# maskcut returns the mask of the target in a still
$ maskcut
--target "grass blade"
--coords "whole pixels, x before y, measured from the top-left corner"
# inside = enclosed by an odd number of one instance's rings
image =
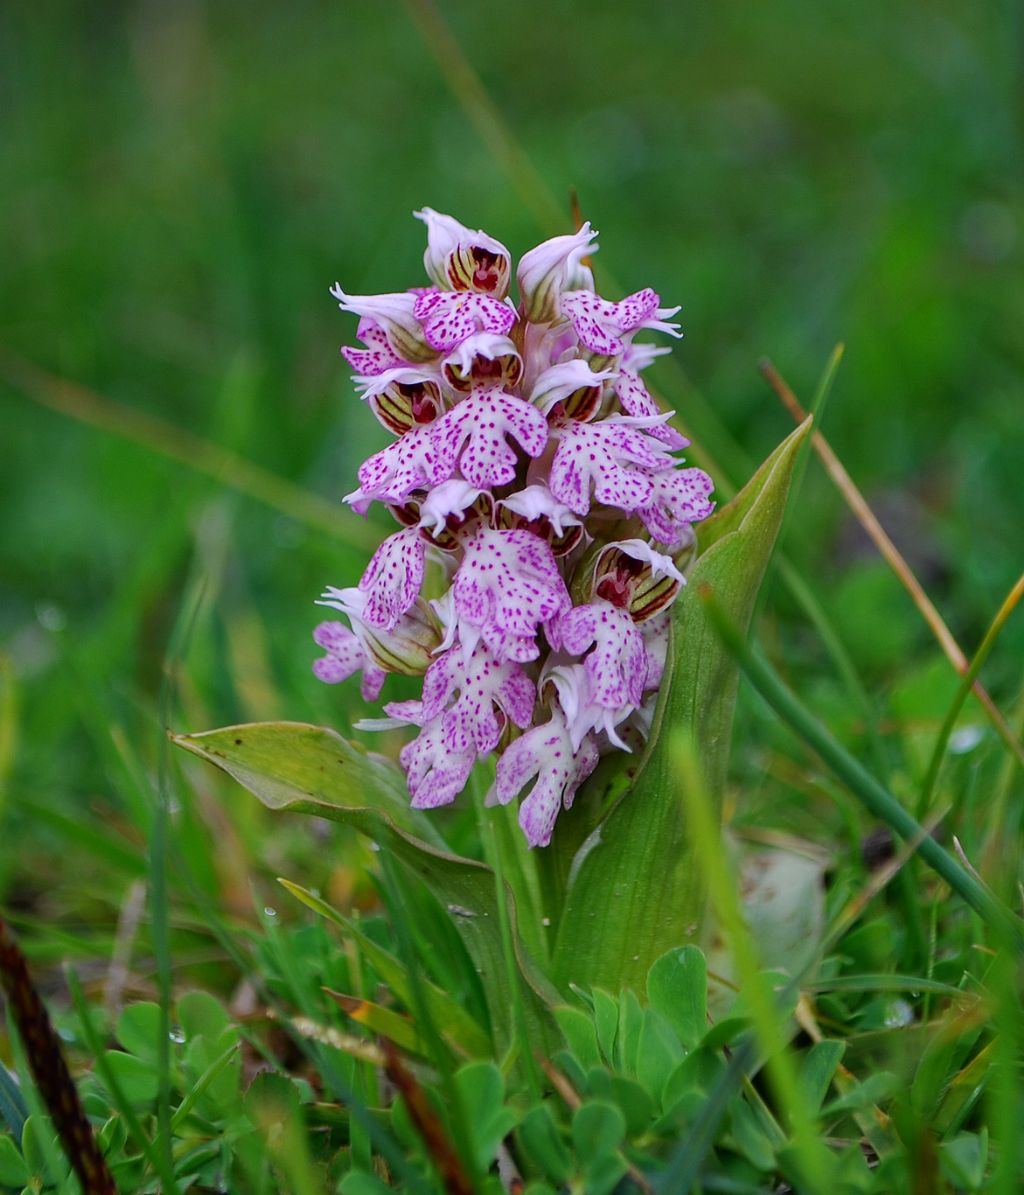
[[[798,701],[763,658],[752,650],[722,611],[711,590],[705,588],[700,595],[717,630],[754,687],[790,728],[813,749],[873,815],[886,823],[901,838],[908,841],[919,838],[918,853],[989,926],[1000,940],[1009,944],[1017,951],[1024,951],[1024,934],[1019,921],[984,885],[933,839],[888,791],[864,769]]]
[[[925,592],[897,547],[882,526],[862,494],[822,434],[816,431],[812,438],[812,444],[830,477],[867,534],[909,594],[949,660],[961,676],[969,671],[969,662],[939,612]],[[1020,765],[1024,769],[1024,747],[1016,739],[1002,714],[984,687],[975,678],[972,688],[1000,736]],[[806,415],[799,401],[780,375],[773,373],[769,380],[777,395],[797,422],[802,422]]]

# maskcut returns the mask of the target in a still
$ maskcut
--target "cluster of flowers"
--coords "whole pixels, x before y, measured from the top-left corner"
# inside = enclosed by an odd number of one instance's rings
[[[645,740],[665,659],[669,607],[684,581],[677,564],[693,545],[692,524],[712,511],[710,478],[672,455],[687,445],[645,388],[640,371],[668,349],[633,342],[642,328],[680,335],[650,288],[613,303],[597,296],[587,258],[597,247],[589,225],[531,249],[517,266],[518,308],[509,297],[512,259],[502,244],[428,208],[416,214],[427,225],[426,271],[434,285],[391,294],[361,297],[333,288],[342,310],[358,315],[360,348],[342,348],[362,397],[396,440],[359,468],[359,488],[345,499],[361,514],[375,501],[386,504],[401,527],[376,551],[357,588],[328,589],[320,603],[342,611],[350,623],[323,622],[313,637],[326,654],[313,665],[319,679],[335,684],[361,669],[363,699],[376,700],[387,672],[423,676],[422,699],[386,704],[386,718],[362,722],[363,728],[416,727],[419,733],[401,752],[413,805],[422,809],[448,804],[462,791],[478,757],[499,755],[489,802],[509,803],[533,783],[520,805],[519,822],[531,846],[548,844],[557,817],[606,751],[631,749]],[[429,561],[447,586],[442,597],[428,602],[421,594]]]

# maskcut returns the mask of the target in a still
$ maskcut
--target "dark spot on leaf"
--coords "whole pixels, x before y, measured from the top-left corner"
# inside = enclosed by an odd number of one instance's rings
[[[240,738],[235,738],[234,742],[236,746],[238,746],[242,745],[243,740]]]

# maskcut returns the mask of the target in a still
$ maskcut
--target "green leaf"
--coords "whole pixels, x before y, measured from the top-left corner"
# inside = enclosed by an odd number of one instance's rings
[[[699,748],[705,784],[713,799],[720,802],[725,777],[739,668],[708,620],[697,590],[710,585],[736,625],[747,628],[780,525],[796,456],[811,427],[808,420],[773,452],[742,491],[698,529],[700,553],[685,589],[673,607],[672,639],[660,698],[646,752],[635,781],[582,844],[574,857],[553,957],[553,976],[559,989],[569,986],[642,989],[651,964],[668,950],[698,938],[704,917],[705,892],[684,813],[666,731],[686,731]],[[576,803],[585,806],[588,794],[583,792]]]
[[[628,1169],[625,1161],[619,1154],[605,1154],[586,1162],[583,1173],[584,1180],[582,1189],[589,1195],[611,1195]]]
[[[705,1047],[700,1047],[689,1054],[675,1069],[666,1083],[662,1095],[662,1107],[665,1112],[671,1112],[684,1098],[693,1093],[698,1094],[700,1103],[705,1103],[707,1095],[719,1079],[724,1068],[724,1064],[720,1055]]]
[[[160,1006],[151,1002],[140,1002],[128,1006],[121,1012],[116,1025],[116,1038],[123,1048],[136,1057],[152,1065],[156,1065],[159,1053],[159,1042],[162,1016]]]
[[[689,1050],[695,1048],[707,1031],[707,968],[703,953],[695,946],[689,945],[668,952],[655,961],[647,975],[647,995],[651,1006],[669,1021],[684,1046]]]
[[[18,1149],[11,1138],[5,1135],[0,1137],[0,1185],[8,1187],[22,1187],[29,1183],[32,1173]]]
[[[590,1097],[615,1104],[623,1112],[627,1126],[627,1133],[631,1136],[639,1136],[649,1128],[654,1115],[655,1106],[647,1090],[636,1081],[620,1075],[616,1075],[603,1068],[594,1068],[587,1074],[585,1090]]]
[[[475,1062],[463,1066],[455,1075],[455,1084],[466,1112],[477,1164],[485,1172],[493,1161],[499,1144],[513,1128],[517,1120],[516,1112],[504,1106],[505,1086],[501,1072],[493,1062]]]
[[[765,1172],[772,1170],[775,1164],[775,1154],[770,1140],[758,1121],[749,1105],[741,1099],[735,1099],[730,1108],[730,1113],[732,1136],[741,1154],[759,1170]]]
[[[159,1089],[159,1076],[155,1066],[131,1054],[111,1050],[105,1052],[105,1060],[114,1078],[127,1101],[134,1106],[150,1105],[157,1097]]]
[[[622,1113],[618,1107],[607,1102],[591,1100],[581,1105],[574,1114],[572,1124],[572,1138],[577,1157],[587,1163],[608,1156],[616,1151],[626,1136],[626,1124]]]
[[[308,813],[339,821],[367,835],[401,862],[414,878],[426,885],[448,911],[482,979],[499,1053],[511,1042],[511,1010],[514,1004],[503,950],[494,875],[485,864],[449,853],[429,817],[409,806],[404,776],[400,769],[383,758],[366,753],[331,730],[300,723],[279,722],[244,725],[197,734],[172,736],[175,743],[225,770],[272,809]],[[526,982],[522,987],[524,1010],[531,1038],[542,1044],[552,1037],[554,1028],[545,1006],[557,1000],[557,994],[520,946],[516,958]],[[508,899],[515,929],[515,905],[509,892]]]
[[[683,1059],[684,1052],[677,1036],[668,1021],[653,1009],[645,1009],[637,1049],[636,1062],[637,1078],[656,1103],[660,1103],[661,1094],[667,1080],[677,1064]]]
[[[554,1016],[571,1052],[584,1069],[598,1065],[601,1061],[594,1021],[584,1011],[571,1007],[558,1007],[553,1010]]]
[[[97,1140],[101,1150],[106,1157],[117,1159],[124,1150],[127,1140],[127,1130],[123,1118],[119,1115],[110,1116],[97,1133]]]
[[[601,1053],[609,1064],[613,1063],[618,1028],[619,1008],[618,1002],[608,993],[596,988],[592,993],[594,1009],[594,1021]]]
[[[617,1039],[618,1063],[619,1069],[635,1076],[637,1067],[637,1054],[643,1023],[643,1010],[635,993],[631,989],[623,992],[619,1002],[619,1019]]]
[[[178,1020],[187,1042],[197,1037],[204,1037],[214,1042],[225,1029],[231,1025],[230,1017],[221,1003],[212,995],[203,991],[192,991],[183,995],[178,999],[176,1007]]]
[[[803,1095],[809,1116],[817,1116],[845,1050],[845,1044],[839,1041],[825,1040],[814,1044],[803,1059],[799,1076],[799,1085]]]
[[[984,1181],[985,1171],[988,1158],[988,1130],[984,1127],[980,1134],[963,1134],[940,1145],[940,1157],[943,1169],[952,1182],[971,1191],[980,1190]]]
[[[527,1160],[531,1168],[536,1167],[550,1180],[561,1187],[568,1179],[572,1168],[570,1155],[562,1140],[550,1106],[546,1103],[531,1108],[524,1117],[517,1131],[520,1147],[520,1156]]]

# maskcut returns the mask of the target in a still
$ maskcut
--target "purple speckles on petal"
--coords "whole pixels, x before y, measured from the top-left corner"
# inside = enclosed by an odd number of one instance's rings
[[[314,640],[327,654],[314,662],[313,670],[318,679],[328,684],[340,683],[356,672],[362,670],[361,695],[365,701],[377,700],[387,673],[376,664],[357,635],[338,621],[319,623],[314,632]]]
[[[593,702],[604,708],[616,709],[629,705],[640,705],[646,687],[647,657],[643,635],[628,612],[598,598],[594,603],[576,607],[556,619],[549,635],[554,644],[580,657],[591,648],[584,661],[584,667],[590,682],[590,695]]]
[[[616,393],[624,411],[629,415],[641,418],[648,418],[664,414],[648,391],[639,374],[627,369],[620,369],[615,386]],[[666,444],[672,450],[679,450],[687,447],[690,441],[675,429],[664,423],[650,426],[648,430],[650,435]]]
[[[494,530],[481,528],[466,537],[464,544],[465,554],[453,585],[455,608],[459,619],[480,636],[498,659],[524,662],[538,657],[540,650],[535,638],[538,626],[570,608],[571,600],[555,559],[547,543],[527,530]]]
[[[584,741],[577,752],[573,750],[564,716],[556,707],[549,722],[535,727],[510,744],[498,762],[491,799],[501,804],[509,803],[536,777],[533,787],[520,804],[519,821],[530,847],[548,845],[560,809],[571,805],[577,788],[590,774],[598,762],[598,751],[591,740]]]
[[[676,334],[676,326],[664,322],[664,317],[674,314],[679,308],[659,309],[659,295],[649,288],[637,292],[616,303],[604,300],[591,291],[581,290],[564,293],[561,298],[561,311],[571,321],[582,345],[599,356],[613,357],[622,353],[627,345],[626,337],[640,328],[654,328]]]
[[[389,537],[377,550],[360,580],[359,587],[367,596],[363,617],[368,624],[391,631],[405,612],[411,608],[419,595],[424,575],[426,545],[416,528],[408,528]]]
[[[498,660],[481,642],[467,658],[460,646],[452,648],[433,663],[424,678],[423,715],[428,721],[440,717],[445,738],[453,752],[461,752],[472,746],[480,756],[494,750],[508,718],[521,729],[530,725],[536,697],[535,685],[516,662]]]
[[[445,738],[440,718],[424,728],[419,735],[401,750],[400,761],[407,774],[412,806],[416,808],[433,808],[451,803],[465,786],[477,755],[470,747],[460,753],[453,753]]]
[[[437,425],[434,441],[445,469],[452,468],[457,460],[463,477],[474,486],[489,488],[511,482],[515,477],[517,456],[507,441],[514,440],[529,457],[539,457],[546,447],[548,436],[547,422],[538,410],[520,398],[498,390],[475,391],[442,418]]]
[[[570,423],[558,432],[559,444],[551,467],[550,486],[552,493],[578,515],[588,514],[591,502],[591,491],[597,501],[630,512],[651,502],[653,487],[646,470],[664,469],[673,463],[664,446],[645,431],[624,420],[609,419],[595,423]]]
[[[433,436],[432,425],[412,428],[392,444],[368,459],[359,469],[358,475],[361,486],[361,496],[396,504],[404,503],[413,490],[437,484],[451,477],[452,467],[447,467],[439,456]]]
[[[637,509],[651,537],[673,548],[686,541],[690,525],[707,517],[715,507],[710,497],[714,487],[710,477],[698,467],[665,471],[651,477],[651,497]]]
[[[506,303],[488,295],[467,291],[454,292],[437,290],[424,293],[415,298],[414,314],[422,323],[424,336],[428,344],[440,352],[451,352],[465,340],[479,332],[488,332],[507,337],[516,319],[515,310]]]

